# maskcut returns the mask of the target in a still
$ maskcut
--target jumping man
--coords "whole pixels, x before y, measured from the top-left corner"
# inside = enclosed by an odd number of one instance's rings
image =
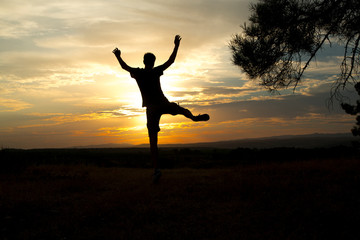
[[[150,144],[150,149],[153,163],[154,171],[153,179],[155,183],[158,181],[161,176],[161,172],[158,165],[158,133],[160,130],[159,125],[160,119],[162,114],[170,114],[175,115],[180,114],[194,121],[205,121],[209,120],[209,114],[203,114],[194,116],[188,109],[184,108],[173,102],[169,102],[163,93],[160,83],[160,76],[163,75],[163,71],[169,67],[174,63],[180,43],[181,39],[180,35],[176,35],[174,41],[175,46],[172,53],[169,58],[164,64],[154,67],[156,58],[154,54],[150,53],[146,53],[144,56],[143,61],[145,68],[134,68],[127,65],[121,57],[121,52],[117,47],[113,51],[122,68],[130,73],[131,77],[135,79],[139,87],[143,101],[142,106],[146,107],[147,123],[148,132]]]

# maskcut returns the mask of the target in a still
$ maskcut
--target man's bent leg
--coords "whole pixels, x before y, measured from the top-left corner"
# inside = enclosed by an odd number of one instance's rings
[[[190,119],[194,121],[208,121],[210,117],[209,116],[208,114],[201,114],[197,116],[194,116],[189,109],[184,108],[175,103],[170,103],[171,105],[169,112],[174,115],[179,114],[181,114]]]
[[[183,109],[181,109],[181,114],[190,119],[193,119],[194,117],[194,116],[191,112],[191,111],[185,108],[179,107]]]

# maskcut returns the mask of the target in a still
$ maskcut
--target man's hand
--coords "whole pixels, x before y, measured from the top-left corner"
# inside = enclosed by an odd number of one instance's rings
[[[121,51],[117,48],[115,48],[112,52],[114,53],[116,57],[119,57],[121,55]]]
[[[181,45],[180,44],[181,39],[182,39],[180,35],[176,35],[174,40],[174,44],[177,46]]]

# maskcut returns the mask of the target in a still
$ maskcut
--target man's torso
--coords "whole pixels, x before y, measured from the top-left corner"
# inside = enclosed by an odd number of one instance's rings
[[[166,97],[165,97],[161,88],[160,81],[160,77],[163,73],[163,72],[160,68],[156,67],[155,68],[148,70],[150,69],[145,69],[137,68],[130,72],[132,78],[136,79],[138,85],[142,96],[143,102],[143,106],[158,105],[168,101]]]

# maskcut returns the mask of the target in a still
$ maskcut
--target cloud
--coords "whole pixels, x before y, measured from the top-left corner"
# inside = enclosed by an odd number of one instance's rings
[[[51,126],[64,124],[78,122],[98,120],[105,119],[123,117],[131,117],[140,115],[132,112],[120,109],[120,110],[96,112],[92,113],[80,114],[74,114],[52,113],[48,113],[44,114],[38,113],[31,113],[26,115],[34,118],[32,120],[36,120],[36,124],[18,126],[18,128],[29,128],[47,126]]]
[[[31,108],[33,105],[29,103],[25,102],[21,100],[12,99],[0,98],[0,112],[12,112],[19,111],[25,109]]]
[[[108,136],[115,137],[121,137],[122,139],[126,139],[131,140],[131,138],[134,134],[138,134],[142,132],[146,132],[146,126],[137,126],[133,127],[109,127],[97,129],[97,131],[96,135],[99,136],[105,136],[110,137]]]
[[[111,117],[134,117],[145,114],[143,113],[145,112],[141,109],[132,107],[133,106],[122,106],[121,108],[113,110],[109,110],[97,112],[97,114],[101,115],[104,114]]]
[[[0,18],[0,27],[2,30],[0,33],[0,37],[5,38],[9,38],[10,39],[24,37],[31,35],[32,33],[37,31],[39,27],[37,23],[33,21],[28,21],[16,22],[1,20]]]

